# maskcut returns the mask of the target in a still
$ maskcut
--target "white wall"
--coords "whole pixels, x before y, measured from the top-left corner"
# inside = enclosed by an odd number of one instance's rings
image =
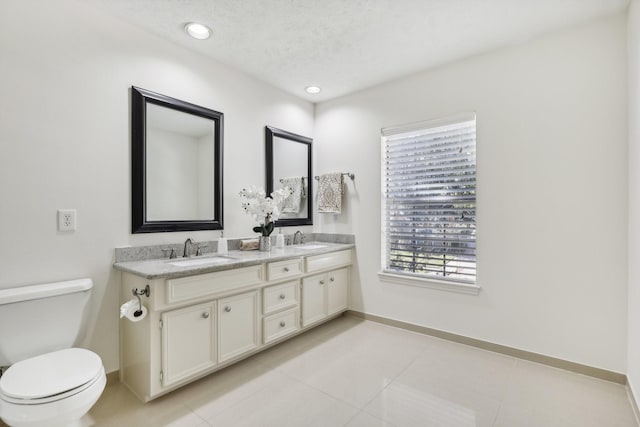
[[[626,372],[627,308],[627,196],[626,67],[625,16],[617,16],[570,29],[520,45],[489,53],[324,103],[316,105],[316,173],[338,170],[356,173],[355,183],[348,182],[345,211],[339,216],[316,216],[316,227],[325,232],[353,232],[356,236],[358,266],[352,291],[353,309],[619,372]],[[436,118],[466,111],[477,112],[478,178],[478,283],[483,290],[476,296],[384,283],[378,279],[380,252],[380,131],[382,127]]]
[[[252,218],[241,213],[238,191],[249,184],[264,185],[264,126],[269,125],[313,137],[313,106],[235,71],[152,36],[76,1],[3,0],[0,4],[0,184],[0,288],[90,276],[96,284],[91,302],[92,314],[88,345],[102,356],[108,372],[118,368],[118,314],[119,273],[112,269],[114,248],[120,246],[183,242],[189,236],[198,241],[216,239],[219,232],[166,233],[141,235],[131,235],[129,88],[134,85],[225,113],[224,146],[224,224],[227,237],[252,236]],[[76,208],[78,213],[78,230],[71,234],[56,233],[56,211],[60,208]]]
[[[640,0],[632,0],[629,7],[627,28],[628,40],[628,94],[629,108],[628,112],[629,146],[629,228],[628,243],[629,247],[628,260],[629,271],[628,278],[628,360],[627,375],[629,384],[640,406]]]

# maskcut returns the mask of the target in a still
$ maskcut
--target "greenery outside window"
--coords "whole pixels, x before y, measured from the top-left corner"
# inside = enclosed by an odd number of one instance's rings
[[[382,217],[383,230],[382,237],[382,273],[472,285],[475,289],[476,273],[476,124],[475,113],[467,113],[451,117],[408,125],[382,129]]]

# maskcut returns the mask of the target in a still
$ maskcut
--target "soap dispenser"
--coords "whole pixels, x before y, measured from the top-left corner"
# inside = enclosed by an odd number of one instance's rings
[[[227,238],[224,237],[224,233],[225,232],[221,231],[221,234],[217,244],[217,252],[220,254],[226,254],[228,251],[228,245]]]
[[[282,230],[280,227],[279,232],[279,233],[276,237],[276,248],[284,248],[285,246],[285,241],[283,233],[282,235]]]

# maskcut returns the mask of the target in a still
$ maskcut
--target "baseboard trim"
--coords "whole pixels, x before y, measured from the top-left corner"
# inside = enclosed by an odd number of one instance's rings
[[[411,323],[383,317],[353,310],[349,310],[345,313],[350,316],[407,330],[428,335],[447,340],[514,357],[521,359],[546,365],[609,381],[627,386],[627,378],[625,374],[615,372],[557,358],[485,341],[443,331]]]
[[[636,421],[640,426],[640,411],[638,407],[637,401],[630,383],[627,381],[626,387],[627,395],[629,401],[632,407]]]

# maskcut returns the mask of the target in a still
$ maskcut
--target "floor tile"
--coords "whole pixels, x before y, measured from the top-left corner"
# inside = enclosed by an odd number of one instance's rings
[[[323,426],[330,427],[343,426],[357,414],[358,409],[295,380],[287,378],[279,378],[266,388],[233,405],[226,410],[207,420],[213,427],[318,427]]]
[[[567,425],[598,426],[637,426],[636,421],[624,386],[614,383],[523,360],[517,360],[512,377],[503,404],[505,409],[498,419],[501,423],[504,418],[516,413],[538,414],[551,417],[559,423],[563,422]]]
[[[200,426],[205,420],[197,415],[180,401],[170,394],[145,404],[137,399],[125,386],[119,383],[108,385],[100,400],[94,406],[89,413],[96,426],[114,427],[119,426],[156,426],[179,427]]]
[[[377,369],[366,361],[359,360],[356,356],[350,355],[323,362],[315,369],[307,367],[302,371],[285,370],[300,381],[336,398],[344,401],[359,408],[363,407],[368,403],[386,386],[393,380],[393,376],[385,374],[385,372]]]
[[[396,427],[391,423],[372,416],[364,412],[360,412],[344,427]]]
[[[173,399],[180,401],[203,419],[207,419],[268,386],[283,375],[271,371],[271,369],[248,359],[217,372],[172,393]]]
[[[399,380],[405,384],[426,390],[435,391],[444,396],[448,393],[467,394],[480,394],[491,398],[497,401],[501,401],[505,393],[515,365],[515,358],[480,349],[456,343],[441,340],[434,343],[415,359],[413,363],[400,375]]]
[[[466,395],[462,396],[454,395],[446,397],[435,392],[394,381],[387,387],[364,409],[366,413],[389,422],[398,427],[439,426],[481,427],[491,426],[496,416],[500,403],[482,395],[472,396]]]
[[[335,328],[330,335],[324,335],[314,341],[307,342],[304,348],[298,346],[298,351],[280,350],[273,350],[281,353],[280,357],[272,357],[266,356],[260,360],[274,369],[352,405],[362,408],[399,374],[428,346],[429,340],[422,335],[390,328],[380,325],[373,326],[368,322],[359,321],[358,323],[349,320],[335,323],[350,325],[345,329]]]

